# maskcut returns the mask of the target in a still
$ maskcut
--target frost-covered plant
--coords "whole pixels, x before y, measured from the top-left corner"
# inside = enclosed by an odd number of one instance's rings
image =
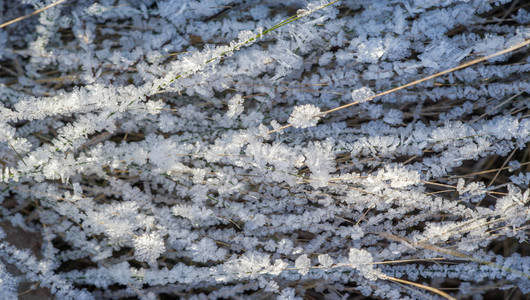
[[[360,295],[389,299],[498,296],[502,292],[530,294],[530,260],[527,255],[530,203],[530,57],[528,53],[530,16],[523,1],[338,1],[118,0],[67,2],[0,29],[0,228],[0,299],[36,292],[63,299],[161,299],[181,297],[190,299],[249,298],[298,299],[317,295],[331,299]],[[20,5],[0,0],[1,19],[9,20],[48,5],[52,1],[26,1]],[[523,47],[429,80],[417,80],[514,46]],[[443,286],[456,283],[458,288],[443,292]],[[390,90],[412,82],[407,88]]]

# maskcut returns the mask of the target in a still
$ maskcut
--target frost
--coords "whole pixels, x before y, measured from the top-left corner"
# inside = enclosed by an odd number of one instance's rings
[[[50,292],[56,299],[246,299],[277,298],[284,299],[352,297],[357,294],[380,299],[425,299],[439,297],[428,290],[402,285],[388,278],[405,279],[426,286],[444,286],[446,279],[461,290],[446,290],[453,298],[481,298],[477,282],[494,294],[510,289],[528,293],[529,258],[512,251],[491,251],[508,245],[521,250],[528,239],[530,183],[527,149],[530,142],[529,62],[528,45],[476,64],[429,79],[435,73],[527,41],[530,37],[528,11],[521,1],[421,1],[300,1],[176,0],[108,1],[59,1],[29,18],[21,19],[0,29],[0,256],[0,299],[28,296],[17,289],[29,282]],[[21,5],[2,4],[2,22],[33,13],[48,1],[26,1]],[[431,258],[443,256],[445,260],[427,262]]]
[[[135,256],[138,260],[147,262],[152,263],[166,250],[163,239],[156,233],[152,233],[148,234],[144,234],[135,238],[134,241],[135,252]]]
[[[378,40],[370,40],[366,42],[359,44],[357,48],[357,60],[360,62],[365,62],[376,63],[384,55],[385,51],[383,47],[383,44],[381,40],[377,39]]]
[[[420,177],[417,171],[410,171],[400,167],[396,166],[390,167],[390,166],[382,170],[377,173],[377,179],[384,181],[389,181],[391,187],[398,188],[403,188],[411,185],[420,184]]]
[[[280,300],[301,300],[302,298],[296,296],[295,291],[293,288],[287,288],[283,289],[279,296],[275,299]]]
[[[322,143],[320,142],[315,142],[308,148],[305,154],[305,163],[308,167],[311,172],[312,185],[316,188],[326,186],[328,185],[328,181],[332,178],[330,174],[334,171],[334,162],[332,154],[332,145],[331,141],[326,141]]]
[[[332,266],[333,264],[333,259],[327,254],[322,254],[318,256],[318,260],[321,265],[325,268],[328,268]]]
[[[295,260],[295,266],[298,270],[298,271],[301,275],[305,275],[308,273],[311,266],[311,262],[309,258],[305,254],[300,256]]]
[[[304,105],[296,106],[288,119],[288,123],[297,128],[304,128],[311,127],[315,126],[318,122],[320,118],[318,115],[320,114],[320,109],[312,104],[308,104]]]
[[[348,261],[352,268],[357,269],[363,276],[372,281],[378,279],[378,272],[374,268],[372,262],[373,262],[372,257],[370,253],[363,249],[359,250],[360,249],[351,248],[348,257]]]
[[[190,249],[193,254],[194,260],[200,262],[206,262],[210,260],[222,260],[225,256],[227,254],[226,250],[222,248],[218,248],[214,241],[209,238],[202,238],[198,243],[191,245]]]
[[[384,122],[389,124],[394,125],[401,124],[403,121],[403,114],[401,111],[394,109],[392,109],[390,110],[384,114],[384,119],[383,117]]]
[[[351,94],[352,101],[355,102],[361,103],[369,101],[375,94],[372,90],[366,87],[363,87],[352,91]]]
[[[229,109],[226,115],[230,118],[234,118],[241,114],[242,113],[244,108],[243,105],[244,100],[243,99],[241,95],[237,94],[230,99],[228,105]]]
[[[0,292],[3,298],[8,299],[14,299],[18,298],[18,280],[14,277],[8,272],[7,271],[5,265],[2,263],[0,263],[0,288],[3,290]]]

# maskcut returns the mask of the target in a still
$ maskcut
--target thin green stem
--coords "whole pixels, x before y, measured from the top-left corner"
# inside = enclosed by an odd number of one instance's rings
[[[205,66],[213,62],[226,56],[236,50],[238,50],[242,47],[250,44],[260,38],[286,25],[296,21],[316,11],[323,9],[336,3],[341,0],[335,0],[325,4],[313,10],[308,14],[300,14],[294,15],[270,27],[242,42],[238,43],[233,46],[228,50],[222,52],[218,55],[205,61],[202,65]],[[187,73],[179,74],[174,78],[170,80],[167,84],[158,87],[158,92],[162,91],[165,88],[176,80],[191,75],[195,72],[193,71]]]

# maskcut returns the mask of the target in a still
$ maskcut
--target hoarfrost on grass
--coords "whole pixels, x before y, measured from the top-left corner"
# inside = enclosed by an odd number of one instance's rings
[[[354,293],[388,299],[432,297],[432,293],[382,279],[392,276],[431,286],[444,285],[449,276],[461,289],[448,291],[455,298],[488,296],[489,289],[516,289],[527,294],[529,259],[521,254],[530,220],[528,156],[530,125],[528,102],[530,62],[519,50],[375,99],[374,95],[529,39],[530,18],[521,1],[413,1],[409,2],[383,1],[289,1],[128,1],[90,3],[63,3],[1,29],[0,70],[0,287],[0,299],[17,297],[17,287],[36,283],[60,299],[87,299],[179,297],[202,299],[261,298],[300,299],[315,291],[331,298]],[[34,0],[16,6],[0,0],[4,20],[31,13],[42,6]],[[458,260],[458,264],[428,261],[439,256]],[[511,246],[500,255],[490,250],[508,242]],[[347,108],[325,114],[328,110],[353,102]],[[14,276],[6,264],[17,268],[21,275]],[[28,237],[35,245],[17,241]]]

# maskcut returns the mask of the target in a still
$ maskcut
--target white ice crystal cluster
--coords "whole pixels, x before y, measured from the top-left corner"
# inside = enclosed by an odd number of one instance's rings
[[[432,299],[446,295],[462,300],[530,294],[528,243],[530,220],[530,71],[529,46],[393,92],[389,90],[530,40],[530,16],[527,2],[506,0],[386,1],[306,1],[174,0],[24,1],[0,0],[0,24],[56,2],[39,13],[0,28],[0,299],[178,299],[340,299],[365,297],[381,299]]]
[[[288,120],[289,124],[296,128],[304,128],[311,127],[315,126],[318,122],[320,118],[318,115],[320,113],[320,109],[314,105],[310,104],[306,104],[304,105],[296,106],[293,111]]]
[[[361,103],[369,101],[375,94],[370,88],[366,87],[361,87],[361,88],[353,90],[351,93],[351,97],[354,102],[358,102]]]

